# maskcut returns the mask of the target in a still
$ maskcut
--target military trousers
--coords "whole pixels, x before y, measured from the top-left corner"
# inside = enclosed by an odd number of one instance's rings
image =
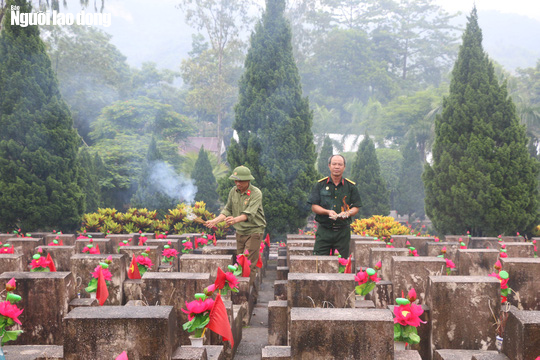
[[[316,255],[325,255],[327,256],[333,254],[334,250],[338,250],[342,258],[349,258],[349,251],[351,236],[351,231],[349,225],[339,229],[327,228],[320,225],[319,226],[316,233],[316,237],[313,254]]]

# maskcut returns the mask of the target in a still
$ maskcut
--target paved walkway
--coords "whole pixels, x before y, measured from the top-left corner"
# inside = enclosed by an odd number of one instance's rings
[[[249,326],[243,327],[242,340],[238,348],[234,360],[250,360],[261,359],[261,352],[262,348],[268,345],[268,302],[274,300],[274,282],[276,279],[276,260],[269,260],[268,266],[266,270],[266,275],[259,290],[259,297],[258,302],[255,306]]]

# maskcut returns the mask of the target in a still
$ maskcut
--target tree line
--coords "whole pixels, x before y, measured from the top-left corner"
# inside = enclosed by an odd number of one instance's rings
[[[537,221],[536,162],[538,139],[539,67],[519,70],[515,77],[490,62],[483,52],[475,9],[471,15],[461,46],[450,16],[431,1],[290,1],[270,1],[257,21],[250,17],[249,2],[187,1],[178,1],[187,22],[200,31],[193,38],[192,50],[177,71],[159,69],[150,62],[137,69],[131,68],[105,32],[86,27],[41,28],[41,41],[37,27],[25,29],[4,26],[1,35],[0,120],[7,130],[0,140],[1,193],[2,207],[2,228],[22,224],[32,227],[47,227],[57,220],[73,226],[82,213],[105,205],[122,209],[134,204],[166,209],[179,198],[156,196],[151,175],[161,170],[171,174],[177,187],[195,183],[200,190],[195,199],[207,201],[212,212],[219,207],[215,190],[223,197],[227,187],[227,166],[249,165],[265,195],[265,206],[271,230],[279,235],[303,227],[309,212],[305,200],[313,181],[327,172],[324,162],[341,144],[331,141],[327,134],[337,132],[363,137],[356,153],[346,154],[349,176],[357,182],[365,203],[361,215],[386,214],[391,208],[416,217],[424,216],[424,183],[426,211],[439,231],[473,230],[477,234],[490,234],[518,227],[528,229]],[[193,134],[214,135],[230,144],[226,159],[212,157],[202,150],[197,156],[181,157],[177,150],[178,142]],[[497,110],[492,113],[471,101],[463,108],[462,100],[471,96],[467,86],[477,77],[487,80],[483,86],[492,90],[478,96]],[[475,74],[461,74],[462,64],[471,47],[476,47]],[[456,197],[467,196],[467,213],[444,203],[456,203]],[[467,188],[471,177],[481,179],[488,192]],[[471,137],[448,137],[447,128],[457,126]],[[453,214],[439,212],[442,208],[466,214],[468,219],[458,222]],[[512,190],[503,190],[505,176],[513,176]],[[515,173],[506,169],[516,163],[529,170]],[[510,213],[503,229],[493,219]],[[488,216],[476,214],[489,206],[499,207]],[[247,43],[241,33],[256,23]],[[29,216],[50,205],[46,217]],[[25,0],[7,1],[30,10]],[[445,147],[458,139],[459,151]],[[485,168],[472,170],[480,159],[486,163]],[[185,82],[181,88],[174,85],[179,77]],[[466,113],[458,122],[453,112]],[[18,92],[24,85],[35,91]],[[519,193],[532,198],[526,204]],[[52,199],[62,202],[62,206],[53,205]],[[518,205],[527,210],[511,210]],[[60,154],[64,161],[54,160]]]

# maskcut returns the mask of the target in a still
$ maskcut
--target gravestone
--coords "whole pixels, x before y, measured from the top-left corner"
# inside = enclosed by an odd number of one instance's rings
[[[335,274],[313,273],[288,273],[287,298],[289,308],[300,307],[312,307],[353,308],[355,303],[355,294],[354,292],[356,284],[354,280],[355,274]]]
[[[20,295],[23,299],[16,305],[21,309],[25,309],[19,317],[24,332],[15,340],[9,344],[22,345],[62,345],[64,341],[63,336],[62,318],[67,314],[70,301],[76,297],[76,285],[74,275],[70,272],[6,272],[0,275],[0,288],[5,289],[5,285],[11,278],[15,278],[16,282],[15,294]]]
[[[129,359],[170,359],[173,352],[178,346],[178,331],[175,310],[170,306],[107,306],[103,307],[80,307],[75,309],[64,318],[64,360],[88,360],[115,359],[121,352],[126,351]]]
[[[415,289],[420,304],[425,303],[426,290],[429,276],[445,273],[446,263],[444,259],[436,257],[428,257],[394,256],[392,259],[392,280],[394,294],[399,295],[402,293],[407,294],[411,287]]]

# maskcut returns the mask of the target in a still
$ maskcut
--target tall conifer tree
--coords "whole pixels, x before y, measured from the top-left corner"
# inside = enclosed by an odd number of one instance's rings
[[[538,220],[538,195],[537,184],[538,162],[529,155],[524,127],[519,124],[514,105],[507,92],[506,84],[499,85],[493,66],[482,49],[482,33],[478,23],[476,7],[469,16],[461,47],[452,74],[450,93],[444,101],[442,114],[437,117],[435,124],[435,141],[433,147],[433,165],[426,165],[424,176],[426,199],[426,212],[440,234],[461,234],[469,231],[474,236],[495,236],[503,233],[508,235],[531,230]]]
[[[59,92],[57,82],[43,44],[39,36],[38,26],[23,27],[15,25],[11,26],[11,11],[7,11],[4,20],[0,42],[0,227],[6,229],[17,225],[29,231],[52,229],[73,230],[79,225],[84,206],[84,197],[77,183],[78,173],[77,151],[80,140],[73,126],[73,122],[69,111]],[[20,6],[20,13],[31,13],[31,7],[26,0],[12,0],[7,2],[7,9],[13,5]]]
[[[415,137],[411,135],[408,139],[402,150],[403,158],[399,175],[398,187],[397,189],[398,193],[397,210],[399,214],[412,216],[413,214],[418,218],[423,218],[425,214],[424,205],[424,185],[422,181],[423,164],[420,153],[417,147]]]
[[[235,119],[233,127],[238,133],[238,142],[232,140],[227,156],[229,162],[233,168],[239,165],[247,165],[255,178],[254,184],[263,191],[263,204],[267,222],[267,230],[273,234],[282,234],[295,231],[305,225],[310,209],[307,203],[308,194],[315,182],[317,174],[315,169],[316,153],[311,129],[312,115],[307,98],[302,97],[301,82],[292,52],[290,24],[284,17],[285,0],[266,0],[266,9],[250,40],[250,46],[245,63],[245,71],[240,81],[239,101],[235,108]]]
[[[219,209],[217,189],[217,183],[212,171],[212,167],[207,153],[202,146],[201,148],[198,157],[191,175],[191,177],[194,181],[197,188],[197,192],[195,196],[195,201],[204,201],[206,204],[206,208],[208,211],[216,213]]]
[[[373,215],[381,215],[386,216],[390,213],[389,192],[385,180],[381,175],[379,163],[377,158],[374,144],[367,132],[358,148],[354,162],[352,165],[351,178],[355,181],[361,197],[362,204],[358,216],[362,218],[370,217]]]
[[[333,146],[332,141],[329,136],[326,136],[324,140],[323,145],[320,152],[319,157],[317,164],[318,170],[321,175],[324,176],[328,175],[329,171],[328,166],[328,160],[333,154]]]
[[[85,196],[85,212],[88,213],[95,212],[102,206],[101,199],[101,193],[100,178],[98,174],[96,165],[95,158],[90,155],[86,147],[80,147],[78,154],[78,160],[80,167],[78,183]]]

